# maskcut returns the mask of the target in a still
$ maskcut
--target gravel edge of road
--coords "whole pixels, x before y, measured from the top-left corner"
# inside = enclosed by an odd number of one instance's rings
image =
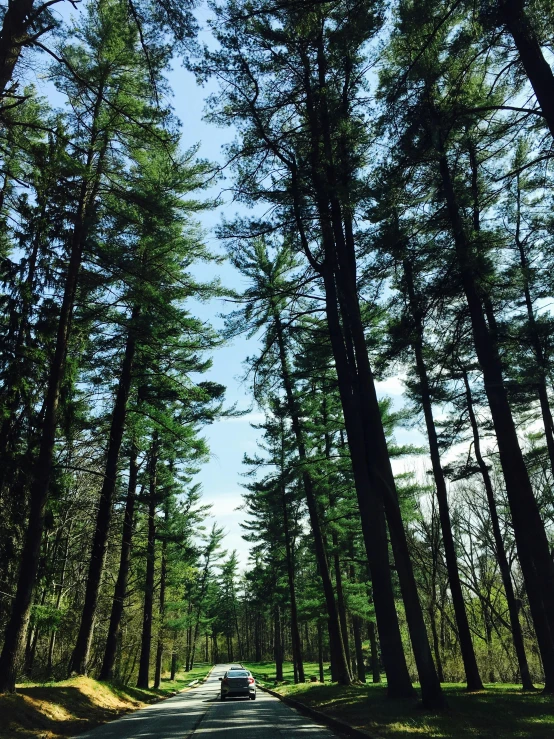
[[[265,686],[258,684],[258,687],[263,691],[277,698],[299,712],[312,718],[322,724],[339,732],[343,735],[357,739],[380,739],[362,731],[343,721],[335,718],[293,699],[283,695]]]

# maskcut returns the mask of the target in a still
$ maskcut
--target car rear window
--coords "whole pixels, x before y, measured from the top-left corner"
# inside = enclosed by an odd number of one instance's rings
[[[244,670],[236,670],[232,671],[229,671],[228,674],[229,677],[248,677],[249,675],[248,671]]]

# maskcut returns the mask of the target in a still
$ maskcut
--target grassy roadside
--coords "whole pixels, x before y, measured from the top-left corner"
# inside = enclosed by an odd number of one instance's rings
[[[248,663],[244,662],[243,664],[245,668],[250,670],[258,682],[265,683],[273,689],[276,681],[276,677],[275,662]],[[319,682],[319,668],[318,663],[304,662],[304,668],[306,680],[310,680],[313,675]],[[286,661],[283,665],[283,673],[284,683],[294,683],[294,671],[292,663]],[[325,678],[330,681],[330,676],[329,665],[325,664]]]
[[[516,685],[496,684],[487,686],[487,690],[468,695],[461,684],[448,684],[444,686],[449,708],[443,712],[426,712],[410,701],[402,702],[386,700],[385,686],[369,684],[344,687],[334,684],[306,683],[298,685],[288,684],[273,685],[275,671],[273,663],[251,663],[246,665],[261,681],[279,693],[348,723],[364,731],[376,739],[426,739],[430,737],[437,739],[554,739],[554,699],[537,693],[524,693]],[[310,666],[305,675],[317,674]],[[288,666],[285,679],[293,672]]]
[[[211,669],[211,665],[200,665],[187,673],[180,673],[175,681],[162,679],[162,688],[145,690],[113,683],[100,682],[90,678],[78,677],[63,681],[47,683],[25,683],[18,685],[16,695],[0,695],[0,739],[64,739],[80,734],[93,727],[112,720],[126,713],[156,702],[186,688],[191,681],[204,678]]]

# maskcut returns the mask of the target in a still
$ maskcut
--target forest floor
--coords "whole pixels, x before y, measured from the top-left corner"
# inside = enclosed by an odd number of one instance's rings
[[[516,685],[499,683],[487,685],[484,691],[468,694],[460,683],[443,685],[449,708],[440,712],[425,711],[411,701],[400,702],[386,699],[385,684],[368,683],[345,687],[334,684],[308,683],[293,685],[292,665],[285,663],[284,676],[286,683],[275,684],[275,664],[268,662],[244,664],[262,684],[283,695],[362,730],[375,739],[491,739],[554,739],[554,699],[539,693],[524,692]],[[317,663],[305,663],[306,679],[319,674]]]
[[[0,695],[0,739],[63,739],[83,733],[89,729],[117,718],[124,714],[160,700],[184,689],[194,680],[203,679],[213,666],[205,664],[196,667],[188,673],[181,672],[175,681],[162,677],[162,687],[156,690],[152,689],[145,690],[113,683],[101,682],[85,677],[77,677],[58,682],[18,684],[16,695]]]

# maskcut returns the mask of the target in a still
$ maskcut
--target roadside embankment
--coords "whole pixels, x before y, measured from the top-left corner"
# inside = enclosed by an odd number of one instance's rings
[[[144,690],[112,683],[100,682],[87,677],[75,677],[64,681],[45,683],[25,683],[17,686],[16,695],[0,695],[0,739],[65,739],[76,736],[96,726],[115,719],[125,714],[161,700],[188,688],[190,682],[205,679],[211,669],[211,665],[204,665],[186,673],[182,673],[176,681],[162,680],[162,688]]]

